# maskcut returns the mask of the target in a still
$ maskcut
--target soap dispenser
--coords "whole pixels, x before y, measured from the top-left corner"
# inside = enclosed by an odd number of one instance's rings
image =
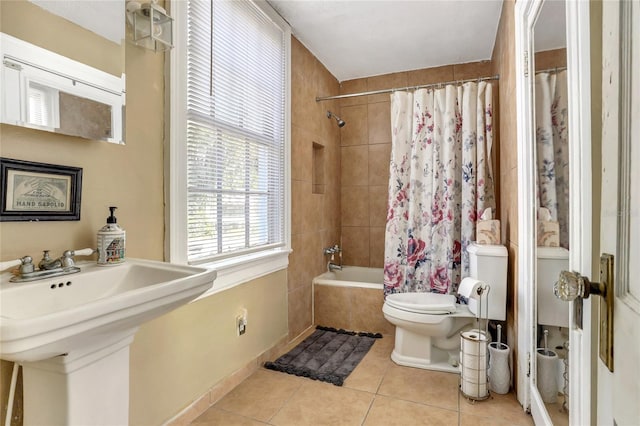
[[[97,234],[98,259],[97,264],[104,266],[117,265],[125,262],[125,232],[117,223],[117,218],[113,215],[117,207],[113,206],[109,207],[110,215],[106,220],[106,225],[101,228]]]

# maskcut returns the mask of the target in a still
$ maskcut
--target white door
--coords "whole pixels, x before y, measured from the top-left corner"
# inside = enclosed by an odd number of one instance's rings
[[[614,254],[615,286],[614,312],[613,373],[596,357],[593,362],[598,364],[597,405],[598,410],[596,424],[601,425],[640,425],[640,316],[640,71],[640,3],[636,1],[604,1],[603,6],[603,34],[602,151],[602,197],[600,247],[600,252]]]

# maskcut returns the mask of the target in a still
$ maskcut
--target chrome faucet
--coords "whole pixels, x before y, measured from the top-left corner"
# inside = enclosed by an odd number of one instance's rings
[[[32,257],[28,256],[23,257],[14,261],[2,262],[2,270],[11,267],[19,265],[19,268],[14,272],[14,276],[10,280],[10,282],[27,282],[45,278],[71,274],[80,272],[80,268],[75,266],[74,255],[86,256],[91,255],[97,251],[91,248],[74,251],[70,250],[66,250],[60,258],[51,258],[49,254],[49,250],[44,250],[43,257],[39,263],[37,270],[34,265]]]
[[[332,263],[330,260],[327,265],[327,267],[329,272],[333,272],[337,270],[340,271],[342,270],[342,265]]]
[[[327,265],[328,272],[332,272],[338,270],[342,270],[342,251],[338,244],[335,244],[334,246],[326,248],[325,247],[323,251],[324,255],[331,255],[330,259]],[[335,254],[338,254],[339,258],[339,264],[333,263],[335,259]]]
[[[52,259],[49,254],[49,250],[43,250],[43,257],[38,264],[38,270],[51,270],[63,267],[60,259]]]
[[[339,245],[336,244],[335,246],[329,247],[323,249],[323,253],[326,255],[330,254],[333,255],[337,253],[341,253],[341,249],[340,249]]]

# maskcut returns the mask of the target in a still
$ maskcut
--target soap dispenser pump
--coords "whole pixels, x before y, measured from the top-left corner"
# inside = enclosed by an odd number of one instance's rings
[[[125,260],[125,240],[126,236],[125,232],[117,223],[117,218],[113,215],[117,207],[113,206],[109,207],[110,215],[106,220],[106,225],[101,228],[97,234],[98,258],[98,265],[106,266],[122,264]]]

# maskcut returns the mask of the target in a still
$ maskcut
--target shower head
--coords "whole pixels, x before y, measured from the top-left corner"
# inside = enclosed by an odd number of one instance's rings
[[[339,127],[343,127],[346,123],[345,121],[341,119],[330,111],[327,111],[327,118],[332,118],[336,119],[337,123]]]

